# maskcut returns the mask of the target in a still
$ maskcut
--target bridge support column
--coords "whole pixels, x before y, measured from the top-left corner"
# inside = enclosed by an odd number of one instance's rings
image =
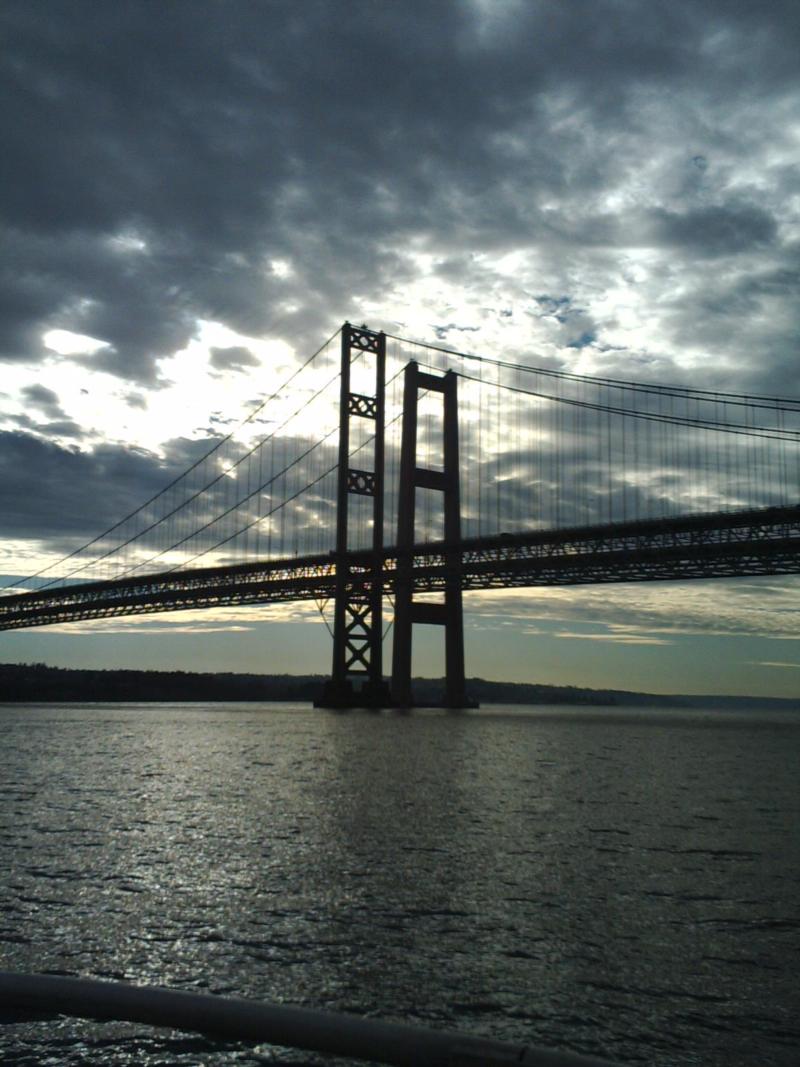
[[[340,426],[337,495],[336,573],[332,674],[315,706],[336,708],[390,706],[391,698],[382,674],[382,636],[384,485],[385,373],[386,335],[344,323],[341,336]],[[368,564],[353,565],[348,558],[348,503],[350,494],[372,497],[372,558]],[[349,461],[351,416],[374,420],[375,428],[372,471],[350,468]],[[350,392],[350,372],[353,349],[375,358],[375,395],[369,396]]]
[[[457,401],[457,375],[450,370],[441,378],[421,371],[417,363],[412,361],[405,369],[398,518],[398,551],[396,581],[392,684],[392,699],[400,707],[411,707],[412,629],[414,623],[439,624],[445,626],[445,706],[455,708],[473,706],[466,698],[461,577],[459,451]],[[442,491],[444,498],[445,583],[444,602],[415,601],[413,597],[413,546],[415,542],[416,487]],[[417,416],[419,389],[443,394],[444,415],[443,440],[443,468],[440,472],[417,466]]]

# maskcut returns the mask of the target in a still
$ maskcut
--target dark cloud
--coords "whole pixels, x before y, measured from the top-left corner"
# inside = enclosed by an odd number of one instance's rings
[[[163,486],[171,469],[153,455],[119,446],[104,445],[91,452],[60,446],[28,432],[0,432],[0,508],[3,537],[51,540],[69,552],[75,545],[71,538],[88,539],[110,526]]]
[[[447,340],[450,334],[455,332],[456,336],[460,333],[478,332],[479,327],[467,326],[463,326],[456,323],[449,323],[445,325],[435,325],[433,328],[435,336],[439,341]]]
[[[48,437],[55,438],[67,438],[84,439],[88,436],[81,426],[71,419],[63,418],[65,419],[57,419],[51,422],[42,425],[38,428],[40,433]]]
[[[598,206],[657,152],[681,148],[694,179],[657,178],[648,190],[652,240],[702,257],[741,253],[774,241],[776,223],[768,205],[729,206],[719,155],[735,151],[738,107],[744,131],[748,106],[784,100],[796,84],[797,5],[775,2],[766,21],[745,3],[638,5],[619,0],[583,5],[446,3],[406,7],[362,1],[342,7],[330,3],[202,5],[177,0],[167,5],[74,3],[43,8],[9,0],[3,10],[2,216],[9,253],[0,283],[0,338],[5,359],[38,359],[40,331],[57,325],[107,342],[92,364],[124,377],[154,382],[154,361],[189,341],[197,318],[218,319],[250,335],[272,330],[293,342],[312,343],[369,298],[379,307],[386,290],[414,277],[407,242],[420,241],[455,259],[473,251],[536,248],[554,273],[576,275],[569,248],[635,245],[640,239],[622,211]],[[675,205],[669,198],[690,188],[709,203]],[[289,276],[269,269],[275,258],[292,264]]]
[[[28,404],[38,409],[47,416],[53,419],[61,418],[64,414],[56,393],[48,388],[39,384],[34,384],[23,387],[21,391],[24,398]]]
[[[210,348],[210,361],[212,366],[218,370],[224,371],[228,370],[240,371],[250,367],[259,365],[259,361],[248,348],[240,346],[234,346],[225,348]]]
[[[66,418],[57,418],[49,422],[42,422],[24,413],[16,415],[7,415],[5,420],[19,429],[30,431],[40,439],[55,438],[63,438],[86,439],[89,435],[73,420]]]
[[[130,407],[142,410],[146,410],[147,406],[147,399],[139,393],[131,392],[124,395],[125,403]]]
[[[777,226],[772,215],[756,205],[744,203],[739,205],[706,207],[682,213],[663,211],[656,213],[654,220],[655,236],[659,243],[680,246],[697,251],[701,255],[713,257],[734,254],[768,243],[776,238]]]

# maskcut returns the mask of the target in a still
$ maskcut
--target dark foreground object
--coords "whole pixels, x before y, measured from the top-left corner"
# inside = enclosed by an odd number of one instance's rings
[[[15,1012],[42,1017],[69,1015],[100,1020],[122,1020],[197,1032],[224,1039],[260,1042],[407,1067],[495,1067],[516,1064],[526,1067],[612,1067],[607,1061],[411,1026],[301,1008],[264,1004],[256,1001],[135,986],[88,979],[4,972],[0,972],[0,1009],[4,1021],[11,1021]]]

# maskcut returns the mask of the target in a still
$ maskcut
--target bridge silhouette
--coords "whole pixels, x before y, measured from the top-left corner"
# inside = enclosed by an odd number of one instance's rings
[[[800,400],[714,391],[584,375],[449,350],[345,324],[225,436],[155,495],[96,537],[6,588],[0,599],[0,629],[17,629],[80,620],[235,605],[314,601],[324,618],[332,606],[333,664],[319,703],[327,707],[411,705],[412,628],[418,623],[445,628],[445,705],[465,706],[462,591],[553,585],[703,579],[800,573]],[[394,635],[390,684],[383,678],[384,600],[392,602]]]

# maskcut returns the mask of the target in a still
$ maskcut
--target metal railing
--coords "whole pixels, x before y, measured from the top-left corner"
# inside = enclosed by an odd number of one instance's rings
[[[228,997],[136,986],[100,980],[2,971],[0,975],[0,1004],[5,1022],[68,1015],[97,1020],[127,1021],[200,1033],[220,1039],[257,1042],[404,1067],[571,1067],[613,1067],[606,1061],[575,1054],[545,1050],[525,1045],[343,1014]]]

